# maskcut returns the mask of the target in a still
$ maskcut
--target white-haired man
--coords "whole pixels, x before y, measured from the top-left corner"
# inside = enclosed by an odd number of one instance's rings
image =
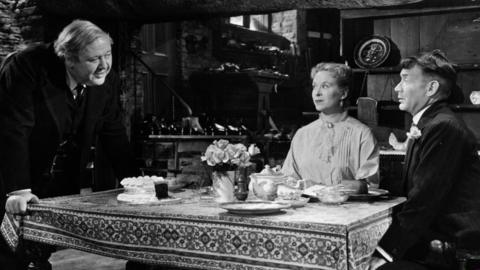
[[[101,144],[112,164],[117,178],[136,174],[136,168],[132,167],[134,160],[121,118],[119,96],[119,80],[112,71],[112,39],[108,34],[91,22],[82,20],[75,20],[63,29],[53,44],[35,44],[15,53],[5,60],[0,71],[0,199],[0,213],[3,217],[4,211],[15,214],[24,214],[28,203],[35,203],[40,198],[78,193],[86,185],[83,181],[91,145]],[[7,269],[26,269],[28,262],[22,254],[11,253],[1,238],[0,243],[0,264]]]

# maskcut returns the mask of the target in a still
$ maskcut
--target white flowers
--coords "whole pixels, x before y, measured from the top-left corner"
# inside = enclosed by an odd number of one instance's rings
[[[240,143],[235,144],[231,144],[228,140],[220,139],[222,140],[215,141],[207,148],[203,156],[201,156],[201,160],[206,162],[210,166],[218,167],[219,170],[222,167],[232,167],[236,166],[245,167],[251,164],[250,161],[251,156],[258,154],[261,151],[252,143],[248,148],[244,145]]]
[[[408,139],[415,140],[420,138],[422,134],[420,130],[417,126],[413,125],[412,126],[407,134],[406,134]]]

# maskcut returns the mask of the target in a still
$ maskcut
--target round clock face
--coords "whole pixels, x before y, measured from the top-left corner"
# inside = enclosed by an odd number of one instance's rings
[[[380,37],[372,37],[359,43],[355,51],[355,61],[358,66],[364,68],[374,68],[380,66],[387,58],[390,52],[390,46],[389,41],[385,39]]]

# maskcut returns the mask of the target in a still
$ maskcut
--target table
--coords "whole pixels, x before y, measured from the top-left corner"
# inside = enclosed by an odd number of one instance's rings
[[[182,203],[166,205],[159,204],[143,205],[132,205],[118,202],[115,197],[122,189],[83,195],[60,197],[42,200],[39,204],[28,206],[29,215],[22,219],[23,239],[64,247],[77,249],[97,254],[152,264],[165,264],[186,268],[221,269],[366,269],[366,264],[378,241],[389,226],[393,207],[402,203],[405,198],[395,198],[385,201],[348,203],[333,206],[312,202],[301,208],[285,210],[277,214],[258,216],[242,216],[230,214],[213,202],[196,199],[189,190],[173,194],[183,198]],[[11,241],[15,241],[15,231],[8,219],[4,219],[1,227],[3,235]]]

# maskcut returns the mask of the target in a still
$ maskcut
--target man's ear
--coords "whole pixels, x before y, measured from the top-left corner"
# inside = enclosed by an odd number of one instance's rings
[[[74,59],[70,56],[71,57],[64,57],[64,62],[67,69],[72,69],[75,63]]]
[[[427,83],[427,89],[426,94],[428,97],[432,97],[436,95],[438,93],[440,86],[440,84],[438,80],[433,80]]]
[[[349,89],[347,88],[346,87],[343,91],[343,92],[340,99],[343,100],[344,100],[348,97]]]

